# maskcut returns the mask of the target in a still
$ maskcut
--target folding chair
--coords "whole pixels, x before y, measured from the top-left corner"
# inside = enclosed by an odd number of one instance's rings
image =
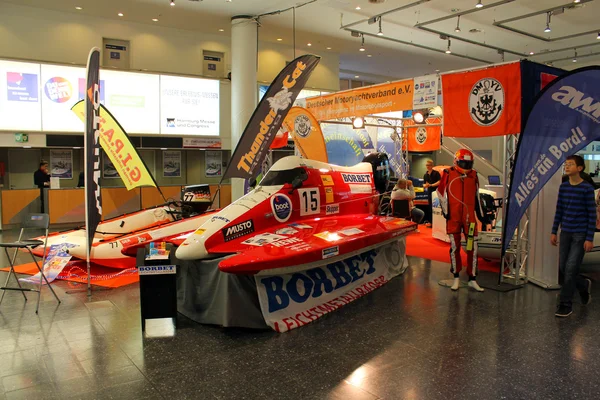
[[[392,200],[392,216],[398,218],[409,218],[411,217],[411,213],[409,207],[409,200],[407,199],[404,199],[400,200]]]
[[[24,291],[37,292],[38,294],[36,309],[36,313],[38,313],[41,292],[44,280],[60,305],[60,301],[47,279],[43,271],[47,252],[47,239],[49,232],[49,218],[48,214],[29,214],[22,224],[19,237],[16,242],[0,243],[0,248],[4,248],[5,253],[10,265],[10,270],[4,286],[0,288],[3,292],[0,298],[1,303],[7,290],[21,291],[26,302],[27,300]],[[14,265],[17,253],[21,249],[25,249],[29,252],[41,275],[38,289],[23,288],[19,281],[14,269]],[[45,229],[45,241],[37,240],[22,240],[25,229]],[[41,268],[31,249],[41,245],[44,246],[42,261],[42,266]],[[15,278],[19,287],[7,287],[12,274]],[[14,249],[13,259],[9,256],[8,249]]]

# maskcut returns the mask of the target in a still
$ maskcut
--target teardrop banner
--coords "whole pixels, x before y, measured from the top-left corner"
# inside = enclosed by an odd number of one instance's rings
[[[250,179],[259,173],[261,165],[269,150],[270,146],[281,126],[289,110],[299,94],[306,84],[312,72],[319,62],[321,57],[313,55],[303,55],[290,62],[279,74],[272,83],[255,110],[242,134],[221,181],[228,178],[237,178]]]

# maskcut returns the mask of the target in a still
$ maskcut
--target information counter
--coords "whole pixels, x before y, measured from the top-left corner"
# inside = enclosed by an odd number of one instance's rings
[[[135,212],[142,209],[165,203],[157,189],[152,187],[137,188],[130,191],[123,187],[105,187],[101,189],[103,204],[103,219],[109,219],[127,213]],[[85,219],[84,188],[63,188],[61,189],[46,189],[47,195],[47,211],[50,217],[50,224],[83,224]],[[19,225],[26,214],[40,212],[40,189],[30,189],[4,190],[0,192],[1,204],[1,221],[3,226],[10,225]],[[222,185],[214,205],[215,208],[223,208],[231,203],[231,185]],[[160,188],[167,200],[180,200],[182,185],[162,186]],[[211,197],[217,193],[218,185],[210,185]]]

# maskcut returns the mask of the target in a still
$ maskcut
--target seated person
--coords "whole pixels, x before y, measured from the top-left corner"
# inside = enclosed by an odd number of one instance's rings
[[[408,200],[409,204],[409,208],[411,216],[411,220],[417,224],[421,223],[424,217],[425,213],[421,210],[414,206],[413,201],[415,194],[412,181],[404,179],[399,179],[392,192],[391,197],[393,207],[394,200]]]

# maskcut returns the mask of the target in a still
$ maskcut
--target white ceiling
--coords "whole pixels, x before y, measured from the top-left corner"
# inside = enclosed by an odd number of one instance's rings
[[[543,33],[546,23],[545,13],[507,23],[507,27],[540,37],[532,37],[497,26],[493,23],[561,6],[572,6],[572,0],[483,0],[485,7],[479,10],[474,7],[476,0],[421,0],[421,4],[381,16],[383,37],[376,36],[378,24],[367,24],[367,19],[397,8],[413,4],[419,0],[386,0],[381,4],[370,4],[368,0],[317,0],[296,9],[297,46],[299,50],[320,54],[330,51],[340,54],[340,69],[343,76],[376,82],[420,75],[440,70],[444,71],[503,61],[497,49],[505,49],[504,60],[509,61],[527,57],[535,61],[546,62],[552,61],[555,66],[568,69],[578,66],[600,63],[600,40],[596,39],[600,26],[600,0],[581,0],[582,4],[552,17],[550,33]],[[176,0],[176,7],[169,7],[169,0],[0,0],[5,2],[36,7],[158,25],[175,28],[220,34],[230,36],[230,17],[246,14],[255,16],[300,5],[303,0],[206,0],[200,1]],[[274,42],[280,37],[285,44],[293,44],[292,11],[277,14],[261,17],[260,40]],[[348,28],[364,34],[366,52],[360,52],[361,38],[352,37],[350,32],[340,26],[360,22]],[[453,36],[451,43],[452,55],[444,54],[448,42],[439,38],[440,33]],[[587,35],[554,41],[543,41],[576,34],[587,31]],[[416,25],[448,16],[453,18],[421,26]],[[457,14],[462,14],[460,22],[461,32],[456,34]],[[577,47],[578,63],[573,63],[574,47]],[[480,29],[481,33],[468,33],[472,29]],[[82,11],[76,11],[75,6],[83,7]],[[486,47],[465,41],[479,42]],[[117,17],[118,12],[124,13],[124,17]],[[151,18],[158,18],[159,22],[152,22]],[[554,52],[544,55],[543,50]]]

